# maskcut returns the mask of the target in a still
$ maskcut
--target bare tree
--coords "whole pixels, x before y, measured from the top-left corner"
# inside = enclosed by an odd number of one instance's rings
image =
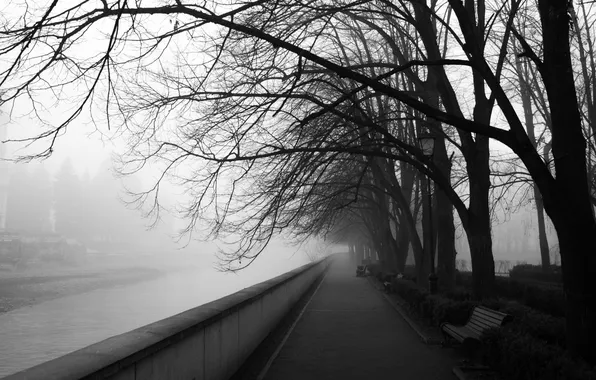
[[[304,70],[317,71],[352,82],[351,92],[363,90],[380,94],[426,115],[432,132],[443,133],[438,127],[446,124],[457,128],[469,178],[470,197],[468,207],[450,189],[449,178],[400,139],[390,140],[420,161],[407,161],[433,178],[449,196],[468,233],[476,290],[489,293],[494,276],[488,195],[490,187],[489,140],[494,138],[510,148],[522,161],[540,191],[546,211],[558,232],[567,304],[567,332],[569,349],[591,360],[596,360],[591,340],[596,333],[596,290],[590,278],[596,263],[596,230],[587,171],[586,139],[579,110],[570,45],[568,1],[538,0],[537,9],[541,22],[541,56],[520,33],[515,35],[523,51],[536,67],[545,88],[551,120],[554,175],[531,139],[511,100],[501,84],[502,69],[519,4],[512,1],[503,25],[495,15],[504,11],[503,4],[452,0],[446,1],[454,17],[448,24],[436,10],[436,4],[400,1],[317,2],[306,4],[293,2],[213,3],[183,3],[147,5],[125,1],[103,1],[100,6],[84,1],[61,8],[57,1],[36,10],[29,8],[21,16],[7,22],[0,35],[0,53],[11,59],[2,71],[3,103],[29,97],[33,108],[40,106],[40,92],[51,92],[75,104],[75,111],[58,124],[30,138],[50,142],[41,156],[51,154],[55,140],[75,118],[86,112],[95,112],[93,102],[104,101],[113,124],[120,116],[119,131],[130,131],[132,160],[141,166],[158,158],[167,172],[193,162],[194,175],[187,184],[197,190],[193,218],[208,216],[219,226],[233,204],[220,198],[231,199],[259,161],[266,171],[278,163],[270,157],[300,153],[303,157],[335,149],[349,155],[354,146],[308,148],[285,141],[288,128],[306,127],[314,115],[341,113],[342,119],[353,121],[353,115],[340,109],[353,94],[318,94],[327,77],[302,79]],[[353,13],[374,18],[377,13],[410,23],[421,38],[417,58],[397,67],[390,61],[371,62],[380,72],[374,76],[365,68],[344,61],[336,36],[325,33],[332,28],[338,29]],[[390,80],[412,66],[420,67],[441,94],[438,104]],[[457,65],[471,73],[474,91],[472,113],[463,112],[445,67]],[[434,19],[441,24],[463,58],[441,59]],[[94,27],[110,30],[101,51],[81,52],[80,44],[96,38]],[[498,23],[504,34],[497,51],[486,49],[486,36]],[[280,225],[269,218],[266,224],[257,220],[248,229],[275,231]],[[493,108],[497,106],[507,125],[502,127],[491,125]],[[234,210],[247,216],[258,205],[248,205]],[[392,136],[369,122],[384,139]],[[230,191],[218,191],[227,179]],[[358,155],[364,151],[357,145]]]

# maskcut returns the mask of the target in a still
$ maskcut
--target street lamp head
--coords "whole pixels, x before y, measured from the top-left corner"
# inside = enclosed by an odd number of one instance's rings
[[[428,134],[421,134],[417,137],[420,143],[422,151],[425,156],[430,157],[432,156],[434,152],[435,142],[436,137],[434,135]]]

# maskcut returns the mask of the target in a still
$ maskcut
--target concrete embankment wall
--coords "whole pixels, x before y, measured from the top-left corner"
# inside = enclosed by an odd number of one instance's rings
[[[305,265],[292,271],[217,300],[123,334],[105,340],[61,357],[4,378],[4,380],[26,379],[31,380],[63,380],[96,379],[125,380],[160,380],[169,379],[192,380],[224,380],[232,376],[264,338],[273,330],[283,317],[325,271],[333,257],[329,257],[318,262]]]

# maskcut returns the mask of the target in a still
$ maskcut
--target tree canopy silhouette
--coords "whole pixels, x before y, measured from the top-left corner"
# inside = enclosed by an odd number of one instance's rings
[[[51,155],[55,141],[77,117],[86,116],[129,138],[122,172],[133,172],[150,165],[160,165],[162,174],[151,191],[158,192],[160,179],[170,176],[188,186],[192,200],[186,209],[190,231],[197,221],[208,219],[215,234],[239,226],[238,220],[255,222],[238,240],[245,251],[256,246],[252,242],[266,242],[270,233],[288,224],[278,224],[283,211],[295,207],[291,196],[281,199],[267,193],[248,204],[235,201],[258,193],[257,181],[303,162],[301,192],[311,189],[309,173],[321,172],[331,156],[357,155],[407,161],[434,179],[458,212],[469,238],[478,293],[489,293],[494,272],[488,196],[491,187],[489,140],[497,140],[514,152],[531,175],[559,237],[567,304],[568,347],[595,361],[592,338],[596,333],[596,288],[590,278],[596,263],[596,227],[586,166],[586,140],[578,105],[571,51],[569,2],[565,0],[538,0],[533,12],[540,21],[537,45],[523,36],[516,26],[522,1],[433,1],[405,0],[309,1],[139,2],[124,0],[82,0],[66,5],[54,0],[47,5],[24,7],[13,19],[4,19],[0,36],[0,52],[5,58],[0,78],[3,103],[27,100],[39,116],[56,99],[74,108],[59,122],[29,137],[29,141],[47,141],[39,156]],[[512,53],[529,60],[540,77],[548,103],[554,172],[543,158],[501,82],[506,59]],[[435,161],[426,160],[411,139],[397,133],[399,123],[381,123],[402,118],[424,120],[424,128],[441,137],[461,153],[465,161],[470,197],[466,205],[451,188],[449,164],[444,146]],[[455,68],[468,73],[472,95],[457,90],[451,72]],[[495,125],[495,110],[504,122]],[[376,103],[365,103],[364,99],[384,99]],[[515,39],[519,50],[509,52]],[[360,128],[368,129],[363,139]]]

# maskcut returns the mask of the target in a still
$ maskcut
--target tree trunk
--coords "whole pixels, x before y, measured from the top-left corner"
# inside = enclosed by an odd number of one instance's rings
[[[528,62],[522,62],[520,57],[517,54],[515,59],[518,78],[520,85],[520,92],[524,114],[524,119],[528,136],[534,148],[537,149],[537,143],[535,133],[535,129],[532,103],[531,98],[531,88],[529,82],[529,77],[531,74],[528,69]],[[539,238],[539,245],[541,258],[541,262],[543,271],[550,271],[550,259],[548,241],[546,235],[543,201],[536,182],[533,186],[534,199],[536,204]]]
[[[360,241],[355,245],[355,249],[356,259],[357,265],[362,265],[362,263],[365,258],[365,252],[363,243]]]
[[[494,261],[492,251],[492,243],[489,204],[490,174],[489,161],[489,139],[483,136],[476,135],[476,142],[471,133],[458,130],[461,139],[462,151],[466,160],[470,191],[469,207],[464,216],[458,208],[462,221],[468,219],[464,225],[470,246],[474,284],[474,293],[476,297],[482,298],[493,294],[494,279]],[[459,106],[458,99],[443,66],[435,65],[429,68],[429,82],[438,90],[441,95],[442,104],[449,113],[464,117]],[[418,31],[427,50],[429,59],[442,59],[436,39],[436,33],[432,27],[430,16],[424,6],[419,5],[414,7],[416,14],[416,20],[419,24]],[[493,103],[487,99],[484,79],[479,72],[473,69],[474,93],[476,103],[474,109],[474,121],[488,125],[491,119]],[[478,2],[474,12],[475,1],[465,0],[465,7],[469,17],[467,22],[474,22],[477,42],[484,40],[485,22],[485,2]],[[484,52],[484,46],[478,46],[480,52]]]
[[[547,236],[546,231],[544,208],[542,197],[536,184],[533,184],[533,188],[537,211],[538,230],[539,236],[539,244],[541,259],[541,263],[543,272],[550,271],[550,254]]]
[[[406,217],[402,211],[400,218],[400,227],[398,231],[397,252],[397,265],[396,265],[398,273],[404,273],[408,254],[410,245],[410,238],[408,229],[406,225]]]
[[[464,148],[470,189],[468,227],[466,231],[470,245],[470,252],[472,261],[473,293],[475,297],[480,299],[493,296],[495,276],[492,243],[489,195],[490,187],[490,162],[489,137],[476,135],[475,142],[471,141],[472,137],[469,133],[461,142]],[[473,113],[474,121],[487,125],[490,123],[494,103],[487,98],[486,93],[485,81],[480,71],[472,70],[473,79],[475,104]],[[477,41],[473,41],[478,45],[469,47],[474,50],[476,54],[484,54],[484,45],[486,28],[485,21],[486,5],[484,1],[477,2],[466,0],[465,7],[469,20],[473,22]]]
[[[437,241],[437,265],[438,285],[439,291],[449,291],[454,289],[455,285],[455,261],[456,257],[455,246],[455,233],[453,209],[453,205],[445,192],[440,187],[435,186]],[[438,139],[435,143],[435,162],[445,177],[450,179],[451,175],[451,164],[446,152],[445,141],[442,139]]]
[[[432,239],[435,245],[431,250],[436,253],[435,259],[436,267],[436,273],[438,277],[438,289],[441,291],[447,291],[452,290],[455,286],[455,230],[453,212],[453,205],[446,192],[435,185],[435,188],[432,207],[434,212],[432,223],[437,227],[432,229],[435,235]],[[434,147],[433,162],[445,178],[451,178],[451,165],[446,148],[445,141],[442,137],[437,136]],[[419,90],[424,93],[423,97],[426,103],[436,108],[440,108],[439,95],[438,91],[431,86],[430,83],[435,83],[436,75],[432,75],[433,81],[426,82],[426,86],[418,86]],[[436,120],[426,120],[430,131],[437,131],[441,130],[441,123]]]
[[[595,239],[596,233],[596,227],[591,216],[586,211],[579,214],[574,212],[570,206],[569,211],[554,224],[558,234],[562,265],[564,288],[566,299],[566,321],[567,347],[574,353],[582,356],[592,363],[596,363],[596,349],[593,341],[596,336],[596,287],[593,278],[594,268],[596,268],[596,243]]]
[[[596,335],[596,284],[593,280],[593,272],[596,267],[596,223],[592,211],[586,166],[586,142],[583,135],[571,59],[569,39],[568,1],[554,0],[539,0],[538,4],[542,23],[543,41],[543,66],[541,71],[547,91],[552,120],[552,151],[554,158],[556,174],[556,186],[546,186],[543,178],[534,178],[541,187],[545,209],[551,218],[558,234],[566,299],[566,321],[567,347],[575,354],[581,355],[592,363],[596,363],[596,351],[593,340]]]
[[[482,136],[477,136],[475,145],[474,154],[471,159],[467,159],[470,191],[469,208],[469,224],[466,229],[470,250],[472,265],[473,289],[474,296],[480,299],[494,296],[494,260],[492,250],[492,243],[489,201],[490,175],[488,164],[489,156],[489,138]]]
[[[415,231],[416,225],[410,207],[414,190],[415,172],[413,168],[408,164],[404,162],[400,162],[401,186],[399,190],[401,194],[403,202],[401,207],[408,207],[408,210],[402,210],[400,214],[400,230],[397,244],[399,249],[398,260],[398,270],[400,273],[404,273],[410,246],[412,244],[413,251],[416,252],[416,248],[415,245],[419,245],[419,238],[417,234],[413,234],[412,231]],[[391,179],[392,183],[397,183],[397,179],[395,173]],[[418,239],[418,243],[411,243],[414,239]],[[397,201],[398,205],[401,204]]]
[[[422,178],[423,186],[421,186],[421,191],[423,208],[422,217],[422,234],[423,248],[422,255],[415,255],[416,264],[417,282],[422,287],[428,288],[429,284],[428,279],[431,269],[430,257],[432,249],[429,242],[432,240],[431,233],[431,222],[432,224],[430,213],[432,205],[429,202],[429,195],[428,184],[429,178]]]
[[[472,217],[470,220],[471,226],[470,231],[467,235],[471,253],[472,274],[473,286],[473,294],[476,299],[484,299],[494,296],[494,281],[495,277],[494,270],[494,262],[492,254],[492,240],[489,235],[485,234],[486,226],[476,225]],[[482,223],[485,219],[479,218],[477,222]],[[490,225],[487,227],[490,229]]]
[[[405,267],[405,263],[407,259],[407,251],[410,242],[412,244],[416,265],[423,262],[423,248],[416,226],[416,222],[412,214],[410,202],[413,188],[414,176],[408,177],[404,180],[404,175],[402,172],[402,181],[404,185],[409,187],[410,191],[402,187],[399,182],[392,167],[389,167],[386,160],[384,168],[380,168],[378,164],[381,161],[370,161],[370,167],[377,177],[382,179],[383,186],[390,190],[390,195],[400,209],[401,221],[398,232],[401,238],[398,244],[400,250],[405,250],[405,254],[399,256],[402,261],[402,272]],[[383,178],[382,173],[388,174]],[[407,238],[407,242],[403,241]]]
[[[390,229],[387,229],[385,234],[386,260],[387,260],[384,271],[388,272],[393,273],[397,271],[397,248],[395,240],[392,235]]]
[[[392,235],[390,223],[391,222],[389,198],[386,194],[386,192],[390,192],[390,189],[385,187],[383,182],[388,182],[386,181],[378,181],[377,186],[383,189],[383,192],[379,192],[379,198],[382,202],[378,204],[379,210],[379,228],[380,232],[379,237],[382,241],[384,261],[384,266],[383,270],[387,272],[392,272],[396,270],[396,249],[395,240]]]
[[[384,240],[382,235],[376,235],[373,244],[374,250],[377,254],[374,256],[378,256],[378,259],[381,265],[381,267],[384,267],[387,263],[388,259],[386,253],[385,244],[381,241]]]

